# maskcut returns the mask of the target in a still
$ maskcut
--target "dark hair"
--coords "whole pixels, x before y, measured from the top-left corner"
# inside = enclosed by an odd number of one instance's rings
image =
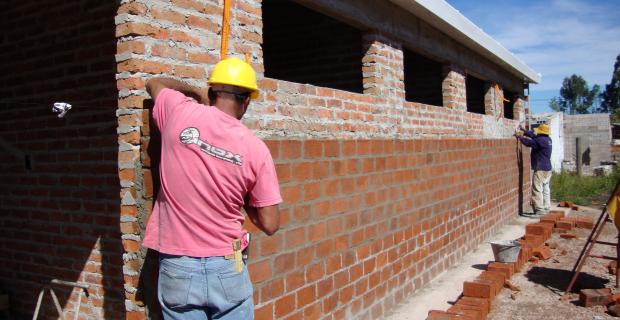
[[[209,88],[208,93],[208,97],[211,103],[214,103],[217,98],[219,93],[223,93],[227,94],[232,95],[237,103],[244,103],[249,96],[250,96],[250,92],[242,93],[237,93],[229,91],[221,90],[214,90],[211,88]]]

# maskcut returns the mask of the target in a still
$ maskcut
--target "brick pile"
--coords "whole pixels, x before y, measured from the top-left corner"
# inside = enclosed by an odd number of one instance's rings
[[[574,227],[574,221],[582,221],[582,226],[588,228],[592,222],[592,218],[584,216],[566,217],[564,211],[559,210],[551,212],[540,218],[540,222],[527,224],[525,228],[526,233],[519,241],[521,245],[521,250],[516,262],[511,263],[489,262],[486,269],[475,278],[463,283],[463,291],[461,296],[452,307],[445,311],[431,310],[428,315],[427,320],[451,320],[455,319],[478,320],[486,319],[494,298],[505,287],[515,289],[509,281],[513,274],[522,270],[527,261],[534,263],[540,260],[546,260],[550,258],[555,245],[547,243],[553,232],[559,232],[562,236],[566,230],[564,226],[568,226],[568,222],[572,222]],[[611,300],[611,293],[602,290],[582,290],[580,298],[584,306],[599,305],[607,305]],[[466,309],[463,305],[474,306]]]

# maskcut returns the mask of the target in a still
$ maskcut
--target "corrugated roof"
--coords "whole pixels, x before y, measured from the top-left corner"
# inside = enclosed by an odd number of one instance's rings
[[[526,82],[531,83],[540,83],[542,75],[536,72],[504,47],[497,41],[491,37],[444,0],[390,0],[395,4],[411,12],[421,19],[453,38],[467,47],[505,68],[513,74],[521,78]]]

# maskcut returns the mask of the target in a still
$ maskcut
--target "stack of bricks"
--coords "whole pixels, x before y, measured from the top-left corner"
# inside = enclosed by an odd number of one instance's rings
[[[427,320],[454,320],[458,319],[475,320],[481,320],[486,319],[491,309],[493,300],[500,292],[504,286],[507,280],[511,278],[514,273],[521,269],[527,260],[520,255],[518,260],[512,263],[490,262],[487,266],[487,270],[482,272],[474,279],[469,281],[465,281],[463,285],[463,292],[460,298],[449,308],[445,311],[435,310],[431,310],[428,315]]]
[[[592,227],[593,222],[591,217],[581,216],[566,218],[564,211],[555,210],[542,217],[539,222],[526,225],[526,234],[519,240],[521,248],[516,262],[510,263],[490,262],[487,266],[487,270],[482,272],[477,278],[464,282],[462,297],[451,307],[447,311],[431,310],[428,315],[427,320],[448,320],[465,319],[470,320],[486,319],[494,298],[500,291],[507,280],[511,278],[514,273],[520,271],[530,259],[540,259],[545,260],[551,258],[551,247],[547,246],[546,242],[551,236],[554,231],[565,232],[566,228],[577,226],[588,228]],[[599,303],[597,299],[606,299],[611,294],[602,294],[598,291],[591,290],[582,292],[581,299],[587,306]],[[601,298],[598,296],[606,296]]]

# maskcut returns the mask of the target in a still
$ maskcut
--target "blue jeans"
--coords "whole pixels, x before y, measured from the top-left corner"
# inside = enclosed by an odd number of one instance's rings
[[[252,285],[247,268],[244,263],[242,272],[235,271],[235,260],[227,260],[222,257],[197,258],[192,257],[171,255],[160,253],[160,266],[158,286],[158,297],[165,320],[194,320],[203,319],[242,320],[254,318],[253,291]]]

